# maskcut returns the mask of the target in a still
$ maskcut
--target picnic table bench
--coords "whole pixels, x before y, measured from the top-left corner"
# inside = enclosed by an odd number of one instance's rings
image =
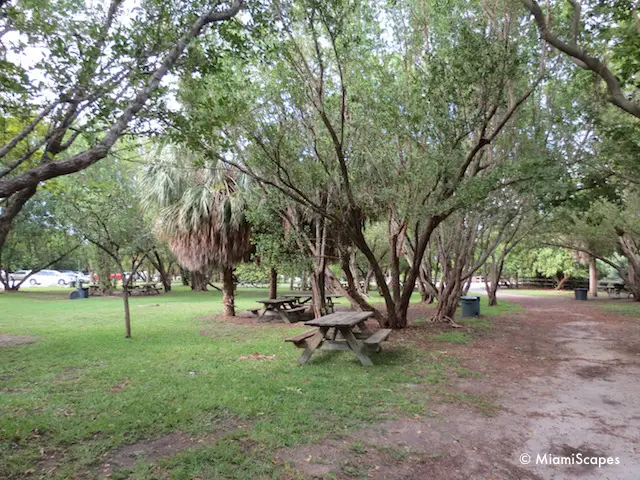
[[[308,303],[312,301],[313,297],[312,292],[300,292],[298,293],[291,293],[283,295],[283,297],[288,298],[293,298],[297,300],[298,304],[303,305]],[[333,294],[325,295],[327,309],[334,313],[335,309],[334,299],[341,298],[343,295]]]
[[[300,315],[306,310],[306,306],[298,306],[297,300],[294,298],[279,298],[275,299],[258,300],[257,302],[263,304],[263,309],[259,316],[261,318],[269,311],[273,311],[277,312],[282,320],[286,323],[291,323],[292,320],[297,322],[300,318]],[[254,308],[251,312],[257,312]]]
[[[309,321],[304,324],[317,327],[317,328],[284,340],[293,343],[295,347],[305,349],[298,361],[300,365],[306,364],[316,349],[351,351],[357,356],[362,365],[369,366],[373,364],[368,354],[372,352],[377,352],[381,350],[380,343],[388,338],[391,333],[391,329],[381,329],[373,332],[367,328],[365,321],[374,313],[370,312],[338,312]]]

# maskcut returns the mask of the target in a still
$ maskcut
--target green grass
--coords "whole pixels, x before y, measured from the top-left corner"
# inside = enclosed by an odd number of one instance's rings
[[[433,340],[440,342],[445,342],[457,344],[463,344],[472,341],[473,337],[472,333],[466,332],[453,330],[451,331],[443,331],[436,335],[432,336]]]
[[[40,473],[38,465],[43,456],[55,455],[60,465],[48,478],[68,478],[98,472],[101,457],[120,446],[178,431],[197,437],[221,431],[218,442],[210,441],[154,464],[138,463],[134,478],[143,479],[167,475],[173,478],[274,478],[283,466],[272,463],[272,455],[278,448],[316,441],[331,434],[341,434],[396,415],[421,414],[434,399],[428,392],[429,385],[443,386],[456,371],[455,359],[405,344],[375,356],[373,368],[362,368],[355,356],[342,352],[318,352],[304,368],[296,364],[301,352],[282,340],[307,329],[303,327],[292,328],[277,324],[247,325],[202,318],[220,313],[222,306],[219,292],[193,293],[179,286],[169,295],[131,298],[133,339],[125,340],[121,298],[93,297],[87,300],[68,301],[69,289],[55,287],[0,294],[0,333],[39,336],[35,343],[2,348],[0,368],[0,478],[23,478]],[[235,301],[239,310],[257,307],[255,300],[264,298],[266,291],[241,288]],[[239,360],[255,352],[277,356],[272,360]],[[419,384],[427,387],[408,393],[402,384]],[[127,478],[131,471],[117,473],[111,478]]]
[[[605,302],[607,303],[600,302],[598,303],[604,310],[614,312],[622,315],[635,317],[640,319],[640,302],[628,301],[625,300],[621,301],[612,300],[611,302]]]

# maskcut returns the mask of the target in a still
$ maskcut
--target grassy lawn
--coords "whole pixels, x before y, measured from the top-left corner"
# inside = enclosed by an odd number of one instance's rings
[[[637,302],[624,299],[625,300],[615,300],[615,299],[610,302],[603,303],[599,303],[603,308],[605,310],[611,311],[620,314],[624,315],[633,316],[640,319],[640,302]]]
[[[139,462],[129,470],[114,471],[111,478],[276,478],[288,467],[271,461],[277,448],[307,443],[396,416],[428,413],[441,396],[438,392],[451,376],[466,374],[454,358],[400,344],[374,357],[374,367],[362,368],[354,355],[341,352],[319,352],[306,367],[296,365],[300,352],[282,340],[307,329],[276,324],[247,325],[203,318],[221,312],[222,304],[219,292],[193,293],[179,286],[169,295],[131,298],[133,339],[124,339],[121,298],[93,298],[77,301],[67,301],[68,288],[32,289],[16,294],[0,293],[0,333],[38,336],[37,342],[0,349],[0,478],[40,478],[48,467],[46,478],[94,477],[118,447],[178,431],[203,441],[156,463]],[[256,308],[255,300],[267,296],[264,290],[239,289],[237,309]],[[518,307],[503,301],[494,314],[513,312]],[[240,358],[255,353],[276,356],[266,360],[244,360]],[[421,384],[425,389],[403,389],[404,384]],[[478,328],[490,322],[481,318]]]

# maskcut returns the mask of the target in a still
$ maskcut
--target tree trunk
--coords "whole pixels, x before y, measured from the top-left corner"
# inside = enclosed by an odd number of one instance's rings
[[[635,301],[640,301],[640,252],[637,244],[629,235],[620,229],[616,229],[616,233],[618,234],[618,244],[621,251],[628,261],[628,274],[625,282],[629,290],[633,295]]]
[[[190,271],[191,279],[191,287],[192,291],[208,291],[207,287],[209,282],[209,276],[206,272],[200,271]]]
[[[431,321],[435,323],[450,323],[454,321],[456,309],[458,305],[458,301],[462,290],[462,286],[460,280],[460,275],[452,274],[446,276],[446,283],[438,294],[438,301],[436,313],[432,318]],[[443,282],[445,279],[443,276]]]
[[[370,268],[369,268],[366,275],[364,279],[364,286],[363,293],[368,296],[370,290],[370,286],[373,275],[374,274],[372,269]]]
[[[589,292],[592,297],[597,297],[598,289],[598,281],[597,274],[596,261],[595,257],[589,255]]]
[[[290,278],[290,291],[293,291],[294,285],[294,278],[293,274]]]
[[[360,278],[358,270],[356,263],[356,253],[354,249],[349,255],[348,268],[352,277],[353,285],[357,291],[359,295],[362,295],[364,289],[360,285]],[[343,269],[344,271],[344,264]]]
[[[151,258],[150,260],[153,265],[155,269],[156,268],[160,275],[161,280],[165,293],[171,292],[171,279],[167,271],[164,266],[164,264],[157,250],[154,250],[153,254],[155,259],[155,263]]]
[[[125,338],[131,338],[131,322],[130,318],[129,297],[129,293],[127,288],[132,278],[132,276],[127,279],[123,268],[121,269],[123,292],[124,315],[125,317]]]
[[[0,212],[0,252],[2,252],[4,246],[7,238],[12,227],[13,221],[22,209],[28,200],[35,195],[37,186],[35,185],[18,191],[7,198]]]
[[[314,317],[317,318],[326,314],[325,281],[325,276],[326,260],[322,259],[319,266],[316,267],[311,278],[311,284],[313,299],[313,303]]]
[[[473,277],[471,276],[466,280],[465,279],[464,284],[462,294],[466,296],[468,293],[469,292]]]
[[[190,285],[189,278],[189,272],[185,269],[184,268],[179,266],[180,275],[181,277],[183,286],[188,286]]]
[[[273,299],[277,298],[278,276],[277,271],[275,268],[271,268],[270,271],[269,295],[269,299]]]
[[[494,262],[490,267],[488,272],[485,276],[485,287],[488,298],[488,306],[497,306],[497,292],[499,284],[499,279],[501,275],[501,270],[494,260]]]
[[[559,282],[555,289],[559,291],[562,290],[565,284],[571,277],[571,275],[564,275],[562,279]]]
[[[235,316],[234,293],[234,284],[233,267],[226,266],[222,268],[223,284],[223,297],[224,315],[232,317]]]
[[[335,289],[347,298],[354,309],[362,311],[370,311],[374,312],[373,318],[375,318],[379,323],[384,321],[384,317],[380,311],[368,303],[360,293],[355,284],[355,280],[351,274],[350,270],[345,268],[346,257],[342,257],[341,260],[343,264],[342,267],[346,277],[347,283],[346,289],[341,285],[337,278],[327,268],[327,276],[333,284]]]

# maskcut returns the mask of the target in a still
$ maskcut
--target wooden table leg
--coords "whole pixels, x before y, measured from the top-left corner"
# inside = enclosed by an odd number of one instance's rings
[[[367,366],[373,365],[373,363],[369,357],[366,354],[364,350],[364,345],[356,339],[352,332],[350,328],[339,328],[340,332],[343,336],[351,349],[356,355],[360,361],[362,365]]]
[[[268,309],[268,307],[269,306],[265,305],[262,312],[259,316],[258,318],[261,319],[266,313]]]
[[[326,334],[329,329],[325,327],[321,327],[314,335],[306,340],[306,347],[299,359],[299,364],[302,365],[306,364],[314,352],[320,345],[324,340]]]
[[[284,323],[289,324],[291,323],[289,319],[286,314],[286,310],[281,308],[278,308],[277,310],[280,316]]]

